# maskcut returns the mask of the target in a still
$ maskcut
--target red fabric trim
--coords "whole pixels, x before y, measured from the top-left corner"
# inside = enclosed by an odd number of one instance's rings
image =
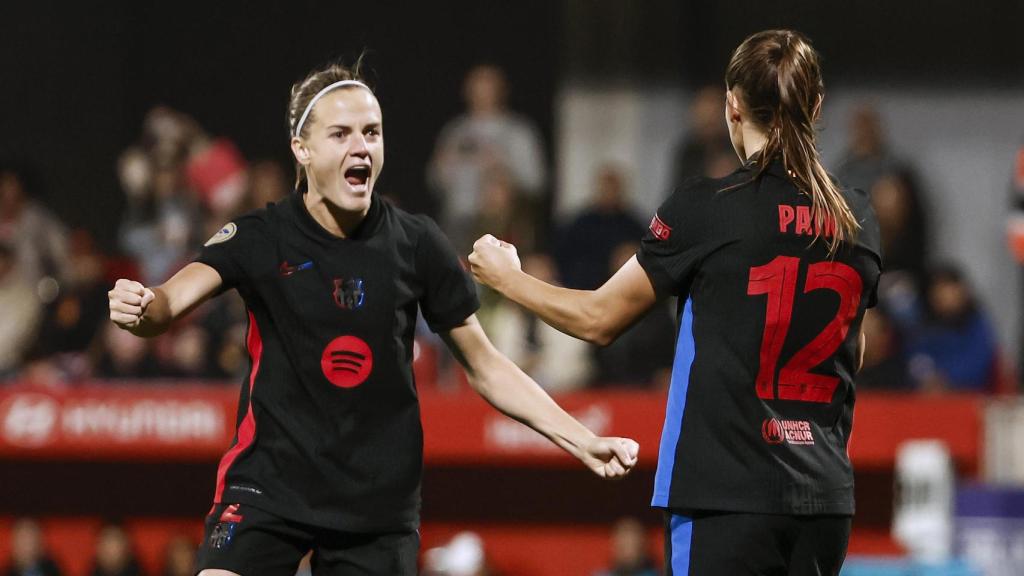
[[[218,467],[214,503],[220,503],[225,486],[225,478],[227,471],[240,454],[251,445],[255,437],[256,425],[253,414],[252,399],[254,384],[259,369],[263,346],[259,329],[251,309],[248,313],[249,319],[249,329],[247,339],[247,346],[252,362],[249,381],[249,399],[246,414],[237,431],[237,441],[222,458]]]

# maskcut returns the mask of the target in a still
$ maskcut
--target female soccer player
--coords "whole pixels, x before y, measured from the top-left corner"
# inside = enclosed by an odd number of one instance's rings
[[[866,307],[873,306],[880,267],[878,225],[864,193],[840,188],[822,168],[815,145],[815,122],[820,113],[823,89],[817,55],[807,39],[794,31],[761,31],[745,40],[733,54],[726,73],[727,103],[726,120],[734,148],[745,165],[723,179],[694,178],[681,185],[657,211],[636,255],[597,291],[574,291],[553,287],[521,273],[514,247],[487,236],[478,240],[470,260],[474,276],[563,331],[602,345],[611,341],[664,296],[679,295],[680,324],[652,504],[666,510],[666,553],[671,575],[837,574],[845,555],[853,509],[853,476],[847,452],[854,398],[852,378],[859,365],[860,326]]]
[[[233,287],[246,302],[250,321],[247,339],[252,368],[242,388],[236,439],[219,464],[214,501],[198,560],[201,576],[294,574],[301,558],[311,549],[313,574],[415,575],[416,569],[422,457],[422,430],[412,370],[413,334],[418,308],[432,329],[440,333],[467,370],[472,386],[497,409],[530,426],[579,459],[600,477],[624,476],[636,462],[637,443],[623,438],[599,438],[558,407],[537,385],[491,345],[474,316],[478,304],[474,285],[440,230],[429,218],[407,214],[372,193],[384,160],[382,113],[374,93],[358,79],[358,71],[335,65],[314,72],[292,88],[288,118],[300,187],[295,195],[228,223],[207,242],[199,258],[154,289],[122,278],[109,293],[111,320],[139,337],[156,335],[207,298]]]

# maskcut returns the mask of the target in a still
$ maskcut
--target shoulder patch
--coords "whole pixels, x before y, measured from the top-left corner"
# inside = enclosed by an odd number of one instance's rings
[[[209,246],[227,241],[234,237],[237,232],[237,226],[233,221],[226,224],[207,241],[203,246]]]
[[[652,219],[649,228],[655,238],[663,241],[668,240],[672,232],[672,228],[665,224],[656,213]]]

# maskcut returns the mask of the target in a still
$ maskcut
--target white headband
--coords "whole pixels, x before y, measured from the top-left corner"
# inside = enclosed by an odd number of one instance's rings
[[[358,86],[364,88],[372,93],[372,90],[362,82],[354,80],[342,80],[329,85],[318,92],[310,101],[306,107],[296,126],[293,136],[299,138],[303,125],[316,102],[323,96],[334,89],[345,86]]]

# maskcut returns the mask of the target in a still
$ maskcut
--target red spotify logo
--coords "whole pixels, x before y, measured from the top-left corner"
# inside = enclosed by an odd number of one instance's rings
[[[373,363],[373,354],[368,344],[360,338],[353,336],[340,336],[331,341],[323,351],[321,359],[321,367],[324,375],[334,385],[343,388],[350,388],[355,387],[363,383],[372,371]]]

